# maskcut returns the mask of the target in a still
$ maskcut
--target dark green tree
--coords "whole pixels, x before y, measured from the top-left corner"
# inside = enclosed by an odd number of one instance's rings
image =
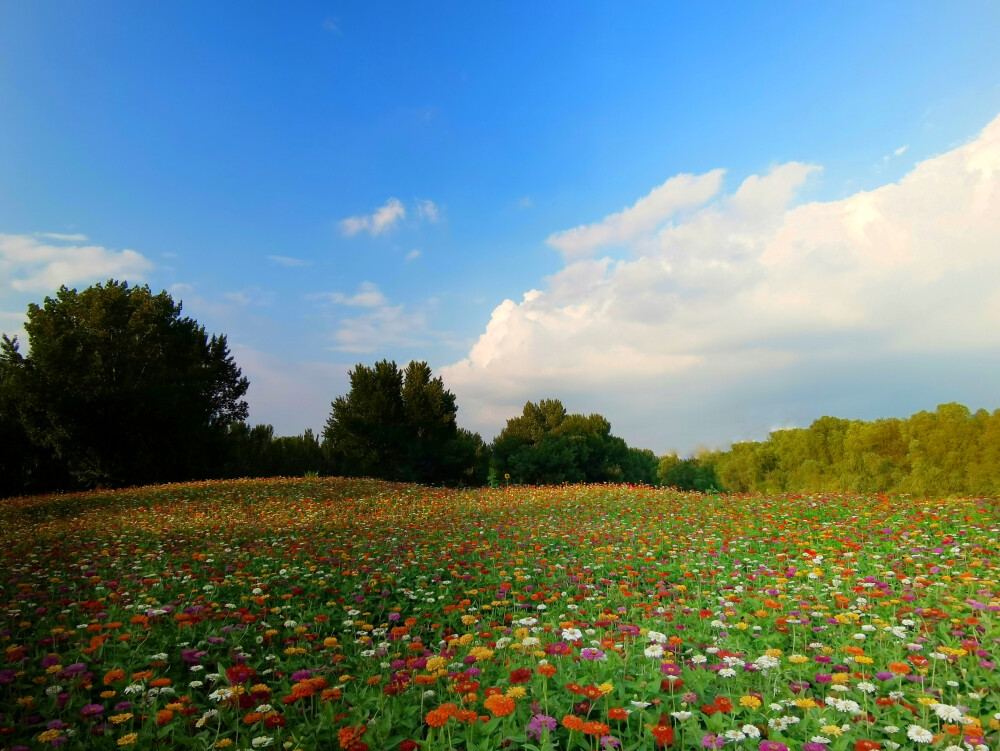
[[[246,417],[248,407],[242,399],[249,385],[230,355],[225,336],[210,335],[193,319],[181,316],[181,307],[165,291],[155,295],[149,289],[111,280],[80,291],[63,287],[41,305],[30,304],[25,325],[31,353],[23,355],[13,341],[4,336],[0,349],[4,387],[19,395],[18,419],[30,444],[52,453],[77,486],[140,484],[207,476],[220,454],[227,426]]]
[[[426,362],[411,362],[402,372],[394,362],[383,360],[370,367],[359,364],[350,373],[350,392],[334,401],[323,434],[323,445],[335,473],[351,476],[364,476],[432,484],[482,484],[486,477],[484,444],[478,435],[459,430],[456,423],[457,407],[454,395],[446,389],[440,377],[435,378]]]
[[[542,399],[538,403],[526,402],[521,415],[510,419],[492,444],[493,471],[498,479],[509,475],[512,482],[530,484],[551,484],[585,482],[655,482],[655,459],[651,452],[644,453],[629,448],[624,440],[611,434],[611,424],[601,415],[568,414],[560,401],[555,399]]]

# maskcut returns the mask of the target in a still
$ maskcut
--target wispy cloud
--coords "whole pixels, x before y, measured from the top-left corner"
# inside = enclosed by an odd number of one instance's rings
[[[0,234],[0,291],[4,286],[18,292],[41,291],[53,291],[60,286],[101,281],[110,278],[126,279],[131,282],[142,280],[153,267],[153,263],[140,253],[128,249],[117,251],[97,245],[79,245],[81,235],[59,235],[54,232],[36,235],[18,235]]]
[[[353,307],[375,307],[386,304],[386,299],[377,286],[373,282],[365,281],[359,287],[357,292],[352,295],[336,292],[322,293],[308,296],[312,299],[320,300],[337,305],[341,305]]]
[[[893,154],[898,157],[905,153],[909,147],[908,145],[904,145],[894,150]]]
[[[530,196],[523,196],[517,203],[517,208],[521,210],[526,210],[532,208],[534,204]]]
[[[418,215],[423,219],[431,223],[437,223],[439,220],[439,210],[432,200],[420,200],[417,204]]]
[[[413,249],[404,257],[407,262],[413,261],[417,259],[421,256],[421,251],[418,249]]]
[[[393,228],[397,222],[406,217],[406,210],[403,204],[396,198],[389,198],[385,204],[369,215],[361,215],[349,217],[340,222],[340,226],[343,233],[348,236],[353,236],[361,232],[366,231],[375,236]]]
[[[83,234],[44,233],[36,233],[36,236],[47,239],[68,242],[84,242],[87,240],[87,236]]]
[[[300,267],[310,265],[310,261],[292,257],[277,255],[268,255],[267,259],[275,264],[288,267]]]

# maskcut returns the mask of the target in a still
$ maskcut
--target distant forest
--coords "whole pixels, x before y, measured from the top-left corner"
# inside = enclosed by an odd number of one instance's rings
[[[710,492],[820,492],[905,493],[915,496],[1000,495],[1000,410],[976,412],[954,402],[907,418],[868,422],[822,417],[807,428],[775,431],[763,442],[739,442],[726,451],[707,451],[685,458],[627,446],[601,414],[569,414],[558,398],[529,402],[488,445],[478,434],[457,427],[457,399],[424,362],[359,364],[350,372],[350,392],[333,400],[323,433],[278,438],[270,425],[249,426],[245,394],[249,384],[231,355],[225,335],[210,335],[165,293],[110,280],[79,292],[64,287],[41,305],[29,304],[26,327],[31,352],[22,354],[18,340],[3,336],[0,346],[0,498],[20,494],[218,478],[321,475],[360,476],[444,486],[585,483],[634,483]]]

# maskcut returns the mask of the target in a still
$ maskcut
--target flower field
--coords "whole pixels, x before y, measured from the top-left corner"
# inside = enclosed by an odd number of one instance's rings
[[[589,749],[720,748],[806,751],[934,748],[992,750],[1000,748],[1000,507],[994,498],[935,501],[849,496],[707,496],[658,489],[603,486],[454,491],[361,480],[306,479],[205,483],[0,501],[0,748],[5,750],[153,748],[234,749]]]

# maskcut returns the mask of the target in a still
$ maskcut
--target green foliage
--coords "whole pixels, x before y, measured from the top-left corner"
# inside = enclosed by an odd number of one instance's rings
[[[317,476],[326,470],[326,459],[320,443],[311,429],[307,429],[301,436],[275,437],[272,425],[257,425],[252,428],[241,422],[230,426],[226,442],[228,458],[221,473],[226,477],[288,477]]]
[[[247,417],[247,405],[242,399],[249,385],[230,355],[225,336],[208,336],[204,328],[181,314],[181,308],[165,291],[153,296],[148,287],[134,287],[111,280],[79,292],[62,286],[54,298],[46,297],[43,305],[29,304],[26,327],[31,353],[24,357],[14,342],[4,339],[0,353],[2,367],[3,430],[14,430],[14,442],[24,450],[20,459],[23,485],[31,488],[31,473],[53,458],[76,486],[140,484],[208,476],[221,453],[227,426]]]
[[[618,482],[651,483],[656,479],[656,460],[652,452],[630,449],[622,439],[612,435],[610,423],[600,415],[568,414],[559,400],[543,399],[537,403],[527,402],[520,416],[511,419],[492,445],[492,467],[498,476],[510,475],[510,482],[526,484],[552,484],[586,482]]]
[[[445,389],[441,377],[435,378],[426,362],[412,362],[401,372],[395,362],[383,360],[370,367],[359,364],[350,373],[351,388],[348,394],[335,399],[323,433],[323,447],[332,470],[337,474],[436,484],[482,485],[486,481],[488,465],[485,444],[478,435],[459,429],[456,424],[457,407],[454,395]]]
[[[870,422],[821,417],[808,428],[776,431],[764,442],[741,442],[716,458],[719,480],[733,492],[780,492],[841,491],[873,493],[906,493],[918,496],[938,497],[952,495],[1000,495],[1000,476],[995,472],[1000,463],[1000,410],[990,413],[982,409],[974,413],[959,403],[942,404],[933,412],[922,411],[905,420],[885,419]]]

